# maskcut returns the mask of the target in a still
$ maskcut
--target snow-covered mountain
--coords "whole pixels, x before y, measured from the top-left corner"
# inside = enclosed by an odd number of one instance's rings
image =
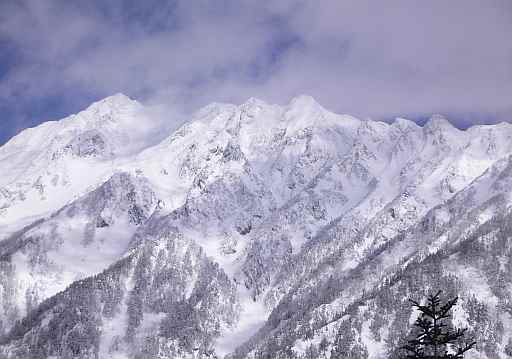
[[[423,127],[402,118],[390,124],[330,113],[308,96],[295,97],[287,106],[270,105],[254,98],[241,105],[213,104],[201,109],[186,123],[156,145],[153,137],[137,129],[152,121],[144,106],[119,94],[92,105],[79,114],[24,131],[0,148],[0,235],[0,357],[11,358],[341,358],[393,358],[414,317],[407,298],[419,298],[439,288],[461,298],[453,321],[469,328],[479,345],[468,358],[506,358],[512,354],[512,246],[510,226],[512,214],[512,125],[505,123],[459,130],[440,115],[433,116]]]

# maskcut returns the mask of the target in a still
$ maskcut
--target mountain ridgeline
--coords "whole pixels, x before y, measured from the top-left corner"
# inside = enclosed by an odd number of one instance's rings
[[[478,343],[465,358],[511,359],[512,355],[512,125],[504,123],[459,130],[437,114],[422,127],[402,118],[390,124],[330,113],[308,96],[299,96],[285,106],[270,105],[254,98],[241,105],[212,104],[195,113],[191,119],[158,143],[136,131],[151,122],[151,111],[120,93],[98,102],[76,115],[22,131],[0,149],[0,358],[92,358],[347,358],[358,359],[403,358],[403,347],[417,315],[407,299],[420,300],[440,288],[447,297],[460,297],[451,322]]]

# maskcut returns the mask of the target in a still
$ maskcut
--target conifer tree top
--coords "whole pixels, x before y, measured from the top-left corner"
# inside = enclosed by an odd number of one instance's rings
[[[412,304],[420,313],[414,325],[417,329],[417,333],[413,339],[408,340],[408,344],[403,347],[407,352],[403,359],[462,359],[465,353],[474,347],[475,342],[460,344],[468,328],[450,328],[448,324],[451,319],[451,311],[458,301],[458,297],[448,300],[443,304],[440,299],[442,291],[438,291],[435,295],[429,295],[425,304],[423,305],[416,301],[410,300]]]

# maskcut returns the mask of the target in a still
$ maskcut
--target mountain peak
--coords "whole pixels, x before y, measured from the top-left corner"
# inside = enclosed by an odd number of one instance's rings
[[[118,110],[129,107],[139,107],[142,105],[138,101],[134,100],[127,96],[121,93],[117,93],[107,97],[93,103],[87,107],[85,111],[103,112],[106,110]]]
[[[400,129],[403,130],[410,128],[418,128],[419,126],[413,121],[403,118],[398,117],[393,121],[393,125],[394,125]]]
[[[315,108],[322,108],[322,107],[313,97],[309,95],[302,94],[293,98],[290,102],[290,107],[310,108],[314,107]]]
[[[244,108],[251,107],[260,107],[267,106],[267,103],[264,101],[260,99],[253,97],[251,97],[240,106]]]
[[[128,96],[122,93],[115,93],[115,94],[108,96],[105,98],[97,102],[98,103],[124,103],[137,102]]]
[[[425,125],[425,127],[432,128],[445,128],[456,129],[451,123],[451,122],[446,119],[446,117],[440,114],[433,114],[429,119]]]

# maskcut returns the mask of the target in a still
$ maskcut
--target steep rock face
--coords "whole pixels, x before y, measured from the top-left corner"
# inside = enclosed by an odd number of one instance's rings
[[[43,300],[62,290],[75,281],[99,273],[122,256],[128,248],[130,240],[137,227],[145,222],[157,207],[157,201],[154,193],[144,178],[132,176],[126,173],[118,173],[95,190],[67,205],[54,214],[27,227],[0,242],[0,292],[4,295],[0,307],[0,320],[2,331],[8,330],[14,323],[36,307]]]
[[[66,170],[89,185],[88,194],[35,223],[4,213],[5,233],[29,225],[0,243],[5,253],[0,284],[4,301],[4,335],[2,353],[8,357],[104,358],[109,356],[178,358],[220,356],[233,352],[232,357],[337,357],[348,347],[359,357],[379,358],[398,347],[397,337],[405,335],[409,321],[408,296],[418,297],[437,286],[462,296],[461,309],[454,318],[461,323],[479,323],[483,329],[473,334],[490,346],[477,348],[480,356],[504,358],[510,319],[499,319],[496,313],[510,304],[509,268],[508,221],[510,209],[509,183],[512,125],[476,126],[463,132],[437,114],[422,127],[402,118],[390,124],[329,113],[308,96],[300,96],[283,108],[252,99],[240,106],[213,103],[194,115],[193,119],[155,146],[118,155],[131,133],[117,120],[112,133],[104,129],[105,112],[113,118],[133,117],[133,112],[125,110],[125,98],[112,97],[86,110],[88,126],[51,149],[57,162],[72,158],[75,165],[106,169],[101,176],[122,171],[100,186],[98,172]],[[31,279],[18,279],[9,270],[16,264]],[[41,214],[61,207],[42,201]],[[41,156],[49,146],[35,147],[31,156]],[[12,189],[0,189],[0,199],[12,196]],[[58,273],[59,279],[50,283],[46,272]],[[26,312],[28,317],[7,331]],[[60,266],[50,269],[48,258]],[[98,247],[99,257],[87,250]],[[18,170],[25,176],[31,169]]]

